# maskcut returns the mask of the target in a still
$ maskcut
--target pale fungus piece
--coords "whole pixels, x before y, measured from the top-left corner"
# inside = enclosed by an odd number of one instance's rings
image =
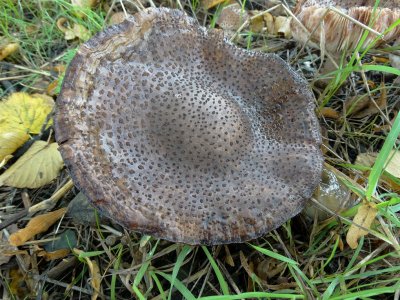
[[[373,47],[378,47],[383,44],[392,42],[400,37],[400,25],[387,32],[386,32],[400,17],[400,0],[392,0],[380,1],[379,6],[374,8],[376,0],[299,0],[295,8],[294,13],[298,19],[292,19],[291,24],[291,29],[293,37],[297,40],[303,43],[308,43],[312,46],[317,47],[323,47],[329,51],[335,53],[347,50],[354,50],[359,42],[365,29],[356,22],[361,23],[378,33],[385,33],[383,37]],[[361,48],[365,48],[379,36],[370,31]],[[299,20],[307,30],[306,32],[298,22]],[[330,9],[332,8],[339,10],[342,14]]]
[[[100,211],[127,228],[168,240],[193,244],[218,244],[244,241],[258,237],[277,227],[300,212],[320,181],[323,159],[319,148],[321,141],[318,121],[314,113],[314,98],[305,81],[276,55],[246,51],[226,42],[218,30],[208,32],[181,11],[166,9],[146,9],[120,24],[108,28],[81,46],[67,71],[59,98],[55,121],[56,136],[62,155],[75,183]]]

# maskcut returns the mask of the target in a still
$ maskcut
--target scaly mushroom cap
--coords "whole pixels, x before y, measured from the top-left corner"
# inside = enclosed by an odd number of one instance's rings
[[[395,0],[381,1],[378,9],[374,10],[375,0],[300,0],[297,4],[294,12],[299,21],[305,26],[309,32],[304,31],[295,19],[292,19],[291,24],[292,35],[297,40],[303,43],[309,42],[311,46],[317,47],[323,39],[323,46],[329,51],[334,53],[346,50],[351,50],[355,49],[362,35],[364,29],[350,20],[329,9],[329,7],[335,7],[357,21],[369,26],[376,31],[381,33],[385,32],[388,28],[400,18],[400,0]],[[379,40],[375,46],[376,47],[386,42],[392,42],[400,37],[400,26],[398,26],[385,35],[383,39]],[[363,44],[363,48],[369,45],[377,36],[374,33],[370,33]],[[309,33],[313,33],[310,39]]]
[[[281,59],[274,55],[245,51],[226,42],[218,31],[208,32],[181,11],[165,9],[147,9],[118,25],[113,26],[100,33],[82,46],[69,66],[59,98],[55,121],[56,136],[61,152],[75,182],[98,209],[127,228],[173,241],[194,244],[214,244],[244,241],[261,236],[300,212],[320,180],[323,159],[319,147],[321,142],[317,119],[314,113],[313,97],[305,82]]]

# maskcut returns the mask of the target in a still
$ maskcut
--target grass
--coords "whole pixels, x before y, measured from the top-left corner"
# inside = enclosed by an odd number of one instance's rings
[[[101,281],[99,293],[106,298],[117,299],[134,298],[141,299],[202,299],[206,300],[233,299],[347,299],[400,298],[399,214],[400,210],[399,179],[384,171],[385,165],[393,148],[399,148],[400,118],[398,102],[399,88],[392,84],[400,71],[387,65],[371,64],[375,40],[365,50],[361,47],[369,33],[365,31],[357,47],[348,57],[342,56],[339,69],[331,73],[335,78],[324,88],[313,86],[320,108],[327,106],[340,110],[344,101],[352,95],[366,93],[365,83],[361,77],[361,72],[378,86],[383,82],[387,95],[387,105],[380,114],[371,115],[361,119],[354,119],[344,112],[338,120],[324,118],[320,120],[324,131],[325,159],[328,167],[341,181],[359,203],[322,221],[300,215],[263,237],[248,243],[209,247],[197,247],[175,244],[127,231],[115,224],[107,225],[100,219],[96,227],[83,226],[63,220],[59,229],[74,228],[78,237],[78,248],[84,251],[75,260],[72,254],[68,258],[73,263],[53,278],[46,275],[67,263],[61,260],[48,262],[37,256],[36,247],[41,247],[41,241],[56,234],[39,236],[37,245],[26,245],[19,250],[28,250],[31,255],[17,254],[7,263],[0,264],[0,282],[4,293],[13,299],[19,299],[18,293],[22,289],[15,288],[18,278],[11,276],[13,269],[29,270],[23,282],[27,286],[24,290],[26,299],[35,297],[35,287],[40,286],[41,296],[77,299],[89,299],[92,293],[91,276],[85,261],[89,259],[97,262],[100,268]],[[81,24],[93,35],[106,26],[106,18],[111,1],[92,9],[78,9],[66,1],[27,1],[0,0],[0,36],[10,41],[18,41],[21,50],[0,63],[0,97],[19,91],[47,93],[49,84],[55,82],[57,87],[52,95],[57,96],[64,74],[53,69],[58,65],[68,66],[82,40],[76,39],[67,41],[57,26],[57,19],[67,18],[69,26]],[[298,53],[299,46],[288,46],[287,42],[279,38],[244,30],[235,40],[238,45],[248,49],[271,49],[271,43],[279,50],[275,52],[289,62],[312,83],[322,78],[304,67],[305,61],[316,70],[319,52],[307,47]],[[34,204],[48,198],[69,175],[64,171],[53,185],[34,190],[24,190],[0,187],[1,212],[6,216],[20,210],[26,193]],[[359,208],[367,201],[375,204],[378,211],[377,219],[368,230],[369,234],[361,238],[356,249],[350,249],[346,243],[346,235]],[[227,3],[222,3],[206,12],[197,0],[181,1],[187,11],[212,28],[216,27],[219,14]],[[353,153],[379,152],[372,167],[357,164]],[[61,205],[66,205],[74,196],[75,190],[64,195]],[[174,1],[160,2],[154,1],[155,5],[179,6]],[[122,11],[121,2],[115,1],[114,11]],[[245,10],[253,3],[240,2]],[[385,47],[386,55],[397,48]],[[132,11],[135,6],[126,4],[125,10]],[[400,25],[399,19],[392,27]]]

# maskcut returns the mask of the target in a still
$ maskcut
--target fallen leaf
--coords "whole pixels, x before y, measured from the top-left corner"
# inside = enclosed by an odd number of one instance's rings
[[[17,43],[9,43],[3,46],[0,46],[0,61],[4,60],[5,58],[14,53],[19,49],[19,44]]]
[[[356,96],[351,98],[345,102],[345,110],[346,114],[351,115],[352,118],[361,118],[372,115],[377,113],[381,110],[385,109],[387,105],[387,94],[385,85],[382,83],[381,85],[380,96],[375,100],[376,106],[367,94],[360,97]]]
[[[268,13],[264,13],[263,16],[263,20],[264,18],[265,25],[267,29],[267,32],[272,35],[275,34],[274,16],[272,14]]]
[[[24,93],[12,93],[7,99],[0,102],[0,161],[4,159],[7,155],[11,154],[29,139],[29,134],[36,134],[40,133],[43,126],[54,106],[54,102],[52,98],[46,95],[36,94],[31,95]],[[52,124],[51,118],[48,122],[47,127]]]
[[[14,126],[20,125],[27,133],[36,134],[40,133],[44,122],[54,106],[54,102],[52,98],[46,95],[40,94],[33,94],[31,95],[19,92],[11,94],[5,101],[0,102],[0,124],[10,124]],[[51,122],[47,125],[50,126]]]
[[[62,208],[55,211],[36,216],[31,219],[27,224],[25,228],[21,229],[14,233],[10,235],[9,240],[10,244],[14,246],[19,246],[23,244],[27,241],[31,239],[36,235],[40,233],[45,232],[67,212],[67,208]]]
[[[355,163],[357,165],[365,166],[367,167],[371,167],[374,163],[378,154],[376,153],[372,153],[360,153],[357,157]]]
[[[100,289],[101,277],[100,270],[97,263],[93,260],[93,261],[88,257],[84,257],[88,266],[91,277],[91,285],[94,291],[93,291],[91,299],[96,300],[99,294]],[[74,249],[73,252],[77,255],[83,254],[84,252],[83,251],[78,249]]]
[[[399,178],[400,180],[400,151],[396,150],[391,150],[390,155],[389,153],[388,159],[386,163],[385,171],[393,176]]]
[[[3,125],[0,124],[0,160],[2,161],[6,159],[9,155],[15,151],[27,141],[30,137],[25,131],[20,128]]]
[[[289,17],[279,16],[275,18],[275,35],[280,35],[286,38],[290,38],[291,36],[291,31],[290,27],[291,17]]]
[[[324,108],[320,109],[320,115],[321,115],[326,118],[334,119],[338,119],[340,118],[340,114],[334,109],[330,107],[322,107]]]
[[[397,150],[391,150],[391,151],[385,164],[385,168],[380,180],[386,187],[396,192],[400,191],[400,186],[399,182],[400,176],[400,152]],[[375,162],[378,153],[362,153],[358,155],[355,164],[364,166],[368,167],[372,167]]]
[[[367,228],[368,230],[375,219],[378,210],[377,210],[376,206],[372,203],[365,203],[360,206],[353,220],[353,224],[350,227],[346,237],[346,240],[348,244],[352,249],[356,249],[358,245],[358,239],[363,236],[368,234]],[[363,228],[358,227],[362,226]]]
[[[250,23],[249,27],[251,31],[251,32],[260,33],[261,33],[266,26],[264,22],[264,18],[263,15],[259,15],[261,16],[255,17],[250,18]],[[252,14],[256,12],[257,11],[252,11],[251,10]]]
[[[57,27],[65,34],[64,38],[67,40],[72,40],[76,38],[78,38],[83,41],[87,41],[91,36],[91,35],[88,29],[82,25],[74,23],[71,28],[70,26],[66,27],[65,24],[68,23],[68,19],[67,19],[63,17],[57,20]]]
[[[71,251],[68,249],[60,249],[50,252],[48,252],[44,250],[39,251],[37,254],[37,256],[42,257],[47,261],[57,260],[58,259],[66,257]]]
[[[58,143],[53,143],[49,144],[44,141],[35,141],[32,145],[23,156],[22,156],[8,169],[0,176],[0,186],[4,185],[21,188],[37,188],[49,183],[56,178],[63,165],[63,161],[58,149]]]

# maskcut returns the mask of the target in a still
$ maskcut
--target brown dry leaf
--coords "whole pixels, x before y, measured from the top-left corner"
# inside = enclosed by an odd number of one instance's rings
[[[66,257],[70,252],[70,250],[68,249],[59,249],[59,250],[48,252],[44,250],[39,251],[37,254],[40,257],[44,257],[45,260],[48,261],[54,260]]]
[[[99,294],[100,289],[101,277],[100,270],[97,263],[93,260],[93,261],[88,257],[84,257],[88,265],[90,274],[91,276],[91,285],[93,289],[94,290],[91,298],[92,300],[96,300]],[[85,253],[81,250],[74,248],[73,252],[77,255],[78,255]]]
[[[358,245],[358,240],[359,238],[368,234],[368,231],[365,229],[369,229],[374,220],[376,216],[378,211],[375,204],[371,203],[365,203],[359,207],[358,211],[353,220],[353,224],[350,227],[346,237],[346,240],[348,244],[352,249],[356,249]],[[364,227],[362,228],[358,227],[357,225]]]
[[[5,58],[14,53],[19,49],[19,44],[17,43],[8,43],[8,44],[1,46],[0,47],[0,61],[4,60]]]
[[[357,157],[355,163],[357,165],[365,166],[367,167],[371,167],[374,163],[376,159],[377,155],[377,153],[360,153]]]
[[[58,150],[58,143],[53,143],[49,144],[44,141],[36,141],[31,146],[15,163],[0,176],[0,186],[4,185],[21,188],[37,188],[47,184],[56,178],[63,167],[63,161],[61,155]]]
[[[40,233],[45,232],[67,212],[67,208],[62,208],[55,211],[33,217],[28,223],[25,228],[21,229],[14,233],[10,235],[9,240],[10,244],[14,246],[19,246],[23,244],[27,241],[31,239],[36,235]]]
[[[387,105],[387,90],[383,82],[381,85],[381,90],[379,98],[375,99],[376,105],[372,102],[367,94],[360,97],[356,96],[351,98],[345,102],[345,112],[350,115],[354,118],[361,118],[378,113],[379,109],[384,110]],[[377,105],[379,108],[378,110]]]
[[[320,109],[320,115],[321,115],[326,118],[334,119],[338,119],[340,118],[340,114],[334,109],[330,107],[322,107],[324,108]]]

